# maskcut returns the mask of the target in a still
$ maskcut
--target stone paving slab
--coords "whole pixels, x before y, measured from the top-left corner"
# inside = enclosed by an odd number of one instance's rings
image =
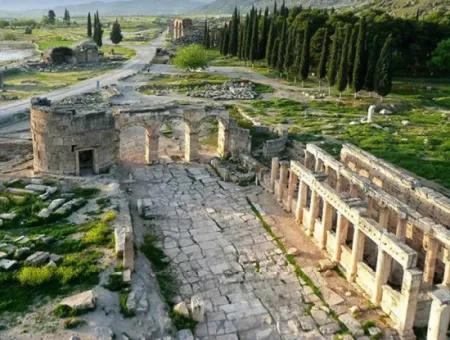
[[[311,295],[311,289],[300,282],[280,250],[265,231],[249,207],[244,189],[220,181],[204,166],[173,165],[134,168],[135,185],[133,189],[137,198],[143,199],[142,213],[150,219],[150,231],[160,237],[160,246],[171,260],[180,284],[180,295],[183,300],[189,300],[193,294],[200,296],[204,302],[206,317],[196,328],[195,336],[200,339],[295,339],[332,338],[339,330],[334,319],[320,308],[323,303],[316,301],[318,312],[311,317],[311,304],[306,301]]]

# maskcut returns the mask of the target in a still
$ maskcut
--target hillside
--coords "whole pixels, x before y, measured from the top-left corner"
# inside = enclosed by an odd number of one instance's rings
[[[415,16],[419,12],[420,15],[424,15],[423,14],[442,10],[447,12],[450,11],[450,0],[377,0],[373,6],[377,8],[386,9],[391,13],[395,15],[402,16]]]

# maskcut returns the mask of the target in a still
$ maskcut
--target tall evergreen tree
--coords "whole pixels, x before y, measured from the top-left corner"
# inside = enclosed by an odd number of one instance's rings
[[[211,46],[210,45],[210,33],[209,29],[208,22],[206,19],[204,25],[203,40],[203,44],[208,50]]]
[[[250,52],[252,39],[253,26],[255,18],[256,9],[252,6],[246,27],[245,46],[245,60],[249,60],[250,56]]]
[[[255,13],[254,15],[252,29],[251,40],[251,44],[250,49],[249,58],[252,63],[256,60],[258,59],[258,51],[259,31],[259,22],[260,14],[258,14],[255,9]]]
[[[90,39],[91,38],[93,33],[92,29],[92,25],[91,14],[89,11],[87,19],[87,35]]]
[[[296,30],[294,47],[293,58],[293,62],[290,68],[290,72],[294,77],[294,81],[296,81],[299,73],[299,68],[302,51],[303,39],[304,33],[301,31]]]
[[[231,22],[230,31],[230,39],[229,54],[235,57],[238,53],[238,45],[240,20],[240,15],[239,15],[237,7],[235,7],[232,18]]]
[[[48,23],[52,25],[54,25],[56,21],[56,15],[54,11],[55,10],[49,10],[48,13],[47,20],[48,18]]]
[[[239,59],[242,60],[244,59],[245,43],[245,39],[246,33],[245,31],[246,27],[245,22],[240,24],[239,35],[238,54]]]
[[[303,81],[307,79],[309,74],[310,64],[310,38],[311,40],[310,33],[310,24],[308,21],[305,26],[302,51],[300,62],[300,76],[302,80]]]
[[[224,55],[228,55],[229,53],[230,32],[230,28],[229,23],[225,25],[224,32],[223,52]]]
[[[381,50],[379,58],[376,65],[375,80],[375,89],[378,94],[382,97],[386,96],[391,92],[392,86],[392,56],[393,52],[392,39],[392,35],[389,35],[384,44]]]
[[[65,8],[63,20],[66,25],[70,25],[71,21],[71,19],[69,11],[66,9]]]
[[[351,87],[353,80],[353,74],[354,62],[356,50],[357,37],[359,36],[359,27],[353,27],[351,33],[349,42],[348,46],[347,57],[347,65],[348,83]]]
[[[338,66],[339,50],[339,45],[341,42],[340,31],[340,27],[336,27],[335,32],[332,38],[332,43],[329,60],[327,70],[327,76],[328,82],[330,87],[335,85],[336,81],[336,75]]]
[[[263,18],[262,19],[260,37],[258,47],[259,48],[258,55],[258,59],[262,59],[265,58],[266,54],[267,42],[269,31],[270,26],[269,11],[268,7],[266,7]]]
[[[272,16],[270,20],[270,27],[268,35],[266,50],[266,54],[265,56],[267,60],[267,61],[270,65],[270,61],[272,54],[274,42],[275,42],[277,33],[276,21],[274,17]]]
[[[269,66],[272,66],[270,67],[275,68],[277,64],[278,53],[280,42],[280,38],[276,38],[274,43],[270,59],[270,63]]]
[[[378,42],[378,37],[376,34],[369,45],[369,51],[367,61],[367,65],[364,80],[364,88],[370,92],[374,91],[375,87],[375,78],[376,66],[378,58],[379,49]]]
[[[319,82],[326,77],[326,66],[328,55],[328,30],[326,29],[324,34],[320,56],[319,62],[317,67],[317,71],[316,71]]]
[[[279,39],[278,53],[276,67],[281,74],[283,71],[287,41],[287,22],[286,17],[283,21],[281,32]]]
[[[289,72],[294,61],[294,57],[295,37],[296,30],[293,26],[289,31],[288,35],[286,48],[285,53],[285,57],[284,64],[283,68],[286,73],[290,73]]]
[[[121,26],[117,19],[116,20],[113,24],[112,29],[110,35],[110,39],[113,43],[114,44],[118,44],[123,40],[123,36],[121,30]]]
[[[353,75],[352,73],[353,79],[352,84],[355,95],[362,89],[364,84],[365,56],[366,30],[365,19],[361,17],[360,23],[359,21],[358,35],[356,43],[356,48],[354,61],[353,68]]]
[[[347,24],[345,28],[345,34],[341,54],[339,66],[337,77],[337,88],[340,94],[346,89],[348,82],[348,55],[349,47],[351,36],[351,31],[352,29],[350,24]]]

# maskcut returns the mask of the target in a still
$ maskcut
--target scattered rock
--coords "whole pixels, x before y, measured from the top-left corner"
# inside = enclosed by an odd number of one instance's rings
[[[353,315],[355,315],[359,313],[360,312],[360,308],[357,306],[353,306],[349,308],[350,313]]]
[[[82,340],[77,336],[72,336],[68,339],[71,340]]]
[[[95,309],[96,305],[96,298],[94,294],[93,290],[89,290],[75,295],[73,295],[62,300],[59,304],[60,305],[65,305],[77,311],[83,311],[88,310]]]
[[[380,114],[383,115],[391,115],[392,113],[393,112],[387,109],[382,109],[381,111],[380,109]]]
[[[44,185],[36,184],[30,184],[26,186],[25,185],[25,189],[33,191],[42,193],[47,191],[48,187]]]
[[[409,120],[402,120],[402,122],[401,122],[403,126],[407,126],[411,123],[410,122]]]
[[[187,329],[183,329],[183,330],[178,331],[176,337],[177,340],[194,340],[194,337],[191,331],[192,330]]]
[[[198,322],[202,322],[204,319],[205,310],[203,301],[199,296],[195,295],[191,297],[191,307],[192,319]]]
[[[369,334],[371,337],[375,337],[379,336],[382,332],[381,331],[378,327],[370,327],[368,330]]]
[[[236,100],[234,99],[249,100],[254,99],[258,97],[256,90],[255,84],[247,81],[228,81],[224,83],[219,85],[214,85],[208,84],[194,89],[187,95],[193,97],[209,98],[217,100]]]
[[[126,304],[128,312],[131,314],[135,314],[137,305],[136,293],[133,291],[132,291],[128,294]]]
[[[46,264],[49,260],[50,256],[48,252],[45,252],[39,251],[31,255],[25,260],[25,264],[27,265],[34,266],[40,266]]]
[[[292,255],[296,256],[300,254],[299,250],[297,248],[293,247],[292,247],[288,249],[287,252],[288,255]]]
[[[114,339],[114,335],[113,331],[109,328],[105,327],[97,327],[96,326],[95,331],[96,340],[112,340]]]
[[[6,252],[0,251],[0,259],[3,259],[7,257],[8,255]]]
[[[336,263],[333,263],[331,260],[327,259],[322,259],[324,260],[320,260],[318,264],[318,268],[320,272],[328,271],[329,270],[334,270],[332,269],[336,268]]]
[[[17,195],[35,195],[36,193],[34,191],[25,189],[15,188],[9,188],[6,190],[10,193]]]
[[[0,214],[0,219],[4,220],[8,220],[9,221],[13,220],[18,216],[14,213],[2,213],[4,214]]]
[[[12,269],[16,266],[18,262],[14,260],[2,259],[0,261],[0,268],[7,271]]]
[[[189,317],[189,310],[185,302],[180,302],[173,307],[173,311],[176,313],[186,317]]]
[[[63,256],[55,254],[51,254],[50,257],[50,261],[55,262],[53,263],[58,264],[62,262],[63,260]]]

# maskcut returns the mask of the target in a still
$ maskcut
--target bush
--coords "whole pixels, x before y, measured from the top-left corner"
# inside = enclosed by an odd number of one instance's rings
[[[194,44],[195,45],[190,45],[186,47],[179,48],[175,57],[173,60],[173,62],[178,68],[190,70],[201,68],[202,69],[207,68],[209,60],[208,53],[206,49],[200,45]]]
[[[81,274],[80,270],[72,267],[61,266],[63,267],[59,267],[56,269],[56,273],[60,282],[64,285],[78,278]]]
[[[17,40],[17,39],[16,35],[12,32],[5,32],[3,35],[3,40],[9,41],[13,41]]]
[[[51,282],[55,277],[55,269],[51,267],[23,267],[18,274],[18,278],[19,282],[23,285],[32,286],[39,286]]]
[[[112,221],[116,219],[117,215],[118,214],[114,211],[110,210],[110,211],[105,212],[101,219],[103,221],[101,222],[107,223]]]
[[[66,305],[58,305],[54,310],[53,312],[55,316],[61,318],[72,317],[76,315],[76,310]]]
[[[29,26],[25,28],[25,32],[24,33],[28,35],[31,35],[33,31],[31,27],[29,27]]]
[[[111,230],[107,224],[107,223],[100,221],[95,223],[93,227],[86,233],[82,240],[84,244],[91,245],[103,245],[109,241],[110,239]]]
[[[73,329],[79,326],[85,322],[84,320],[75,317],[71,317],[73,318],[66,319],[63,324],[65,329]]]

